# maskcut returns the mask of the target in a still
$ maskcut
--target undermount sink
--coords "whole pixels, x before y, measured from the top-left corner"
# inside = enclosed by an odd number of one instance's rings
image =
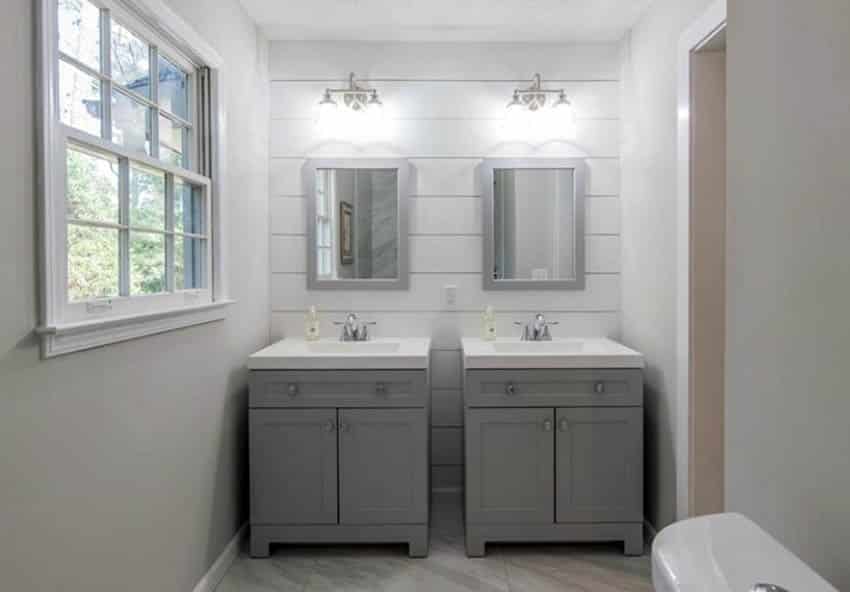
[[[287,369],[314,370],[377,369],[383,370],[398,369],[427,369],[429,361],[430,340],[426,338],[383,338],[361,342],[328,339],[317,341],[306,341],[302,339],[284,339],[250,356],[248,362],[248,368],[254,370],[274,370]]]
[[[641,354],[614,341],[603,338],[555,339],[549,341],[521,341],[517,339],[501,339],[494,341],[487,341],[480,339],[463,339],[464,364],[467,369],[476,369],[567,368],[644,368],[644,362]]]

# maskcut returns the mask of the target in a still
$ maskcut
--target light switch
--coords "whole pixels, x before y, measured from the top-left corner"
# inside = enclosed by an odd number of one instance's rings
[[[457,299],[457,285],[444,285],[444,304],[448,307],[452,307],[456,305]]]

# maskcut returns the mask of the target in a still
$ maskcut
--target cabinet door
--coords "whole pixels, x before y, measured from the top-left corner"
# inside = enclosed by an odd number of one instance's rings
[[[507,409],[471,409],[466,412],[466,498],[467,521],[471,523],[552,523],[554,519],[554,431],[553,408],[530,409],[526,408]]]
[[[642,408],[636,407],[618,408],[566,408],[557,410],[558,431],[556,442],[557,518],[557,522],[641,522],[643,505],[643,441]]]
[[[341,409],[339,438],[340,462],[340,524],[422,524],[428,522],[428,448],[427,415],[425,409]]]
[[[249,414],[251,524],[331,524],[337,522],[337,441],[335,409],[250,409]]]

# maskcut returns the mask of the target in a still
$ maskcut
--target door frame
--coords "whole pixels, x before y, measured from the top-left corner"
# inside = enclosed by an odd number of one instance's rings
[[[690,365],[691,361],[690,308],[691,234],[690,221],[692,188],[691,181],[691,130],[690,107],[692,103],[691,90],[691,56],[716,35],[725,29],[727,24],[727,0],[717,0],[680,35],[677,53],[678,57],[677,146],[677,210],[676,219],[677,267],[676,280],[676,390],[675,447],[676,469],[676,518],[680,520],[691,516],[689,488],[690,484]]]

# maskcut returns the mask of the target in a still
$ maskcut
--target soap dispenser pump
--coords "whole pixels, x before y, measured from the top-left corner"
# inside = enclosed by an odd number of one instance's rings
[[[496,334],[495,313],[493,307],[488,305],[485,310],[482,316],[482,339],[486,341],[494,341],[496,338]]]
[[[305,339],[308,341],[317,341],[320,337],[320,324],[316,306],[310,306],[305,321]]]

